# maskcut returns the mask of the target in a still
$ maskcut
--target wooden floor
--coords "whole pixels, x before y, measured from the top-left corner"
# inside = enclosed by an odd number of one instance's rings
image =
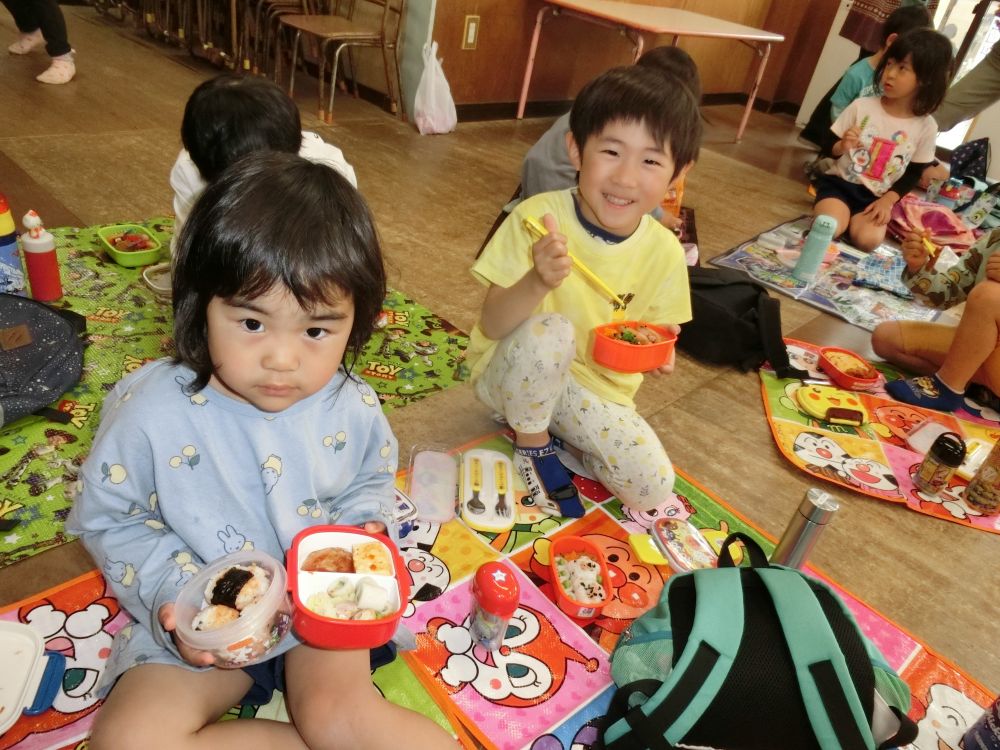
[[[78,53],[78,78],[70,86],[50,87],[33,81],[46,64],[44,56],[0,56],[3,115],[0,119],[0,188],[20,212],[33,206],[51,227],[145,218],[172,210],[167,176],[180,144],[178,133],[184,102],[195,85],[218,71],[103,18],[87,7],[66,7],[71,40]],[[474,321],[483,292],[467,272],[471,259],[499,209],[517,184],[521,156],[552,120],[499,121],[464,124],[447,136],[424,136],[371,104],[338,97],[333,126],[321,126],[314,118],[313,92],[302,77],[297,91],[305,125],[342,148],[377,219],[391,271],[391,284],[467,331]],[[842,510],[813,553],[813,562],[843,585],[996,691],[1000,690],[1000,538],[827,486],[842,502]],[[682,357],[675,375],[647,383],[639,394],[639,408],[661,436],[674,462],[771,534],[778,536],[811,482],[778,454],[764,416],[756,374],[705,366]],[[808,154],[796,142],[792,119],[753,113],[744,142],[732,144],[740,107],[705,108],[708,130],[700,161],[688,179],[684,202],[695,209],[703,257],[711,257],[778,223],[809,211],[800,168]],[[497,428],[466,386],[459,386],[390,414],[404,457],[416,442],[458,445]],[[0,605],[41,590],[93,566],[80,546],[72,543],[0,571]],[[802,339],[868,350],[865,333],[782,296],[783,330]],[[6,44],[15,31],[9,16],[0,11],[0,36]]]

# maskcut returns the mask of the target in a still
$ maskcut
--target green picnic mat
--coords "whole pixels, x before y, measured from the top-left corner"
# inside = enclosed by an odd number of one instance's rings
[[[79,468],[88,452],[98,424],[101,402],[117,381],[149,360],[173,355],[171,306],[157,300],[137,269],[124,268],[109,260],[95,227],[51,229],[56,239],[65,296],[54,304],[86,316],[88,330],[82,382],[65,394],[55,407],[68,416],[65,424],[40,417],[26,417],[0,429],[0,523],[13,527],[0,530],[0,568],[68,541],[64,526]],[[464,333],[398,291],[390,290],[385,299],[377,330],[354,368],[377,391],[385,409],[398,407],[465,380],[467,373],[462,359],[469,340]],[[154,218],[140,223],[167,247],[173,230],[171,218]]]

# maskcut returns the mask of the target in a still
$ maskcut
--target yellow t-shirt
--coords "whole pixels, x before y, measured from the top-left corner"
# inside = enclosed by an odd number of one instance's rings
[[[531,250],[534,240],[523,226],[524,217],[540,218],[548,212],[554,216],[571,252],[600,277],[626,304],[625,320],[640,320],[654,324],[683,323],[691,319],[690,293],[683,249],[675,235],[650,216],[644,216],[635,232],[619,244],[609,244],[590,235],[581,224],[575,212],[573,190],[564,190],[539,194],[521,202],[494,235],[472,268],[473,275],[482,283],[508,288],[521,279],[534,266]],[[589,357],[592,329],[613,320],[614,303],[579,272],[573,270],[560,286],[547,294],[533,314],[556,312],[571,320],[576,332],[577,354],[570,368],[579,383],[599,396],[615,403],[631,405],[643,375],[616,372],[595,364]],[[498,342],[487,338],[478,322],[472,332],[467,357],[474,381],[481,374],[492,357]]]

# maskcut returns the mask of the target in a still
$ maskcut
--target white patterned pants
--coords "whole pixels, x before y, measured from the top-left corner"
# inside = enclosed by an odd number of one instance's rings
[[[499,344],[490,362],[475,384],[476,393],[480,400],[501,414],[515,431],[525,433],[549,432],[582,451],[584,465],[624,504],[636,510],[650,510],[666,500],[674,484],[674,469],[658,436],[634,408],[607,401],[581,386],[570,373],[570,366],[576,352],[574,331],[570,320],[551,312],[529,318]]]

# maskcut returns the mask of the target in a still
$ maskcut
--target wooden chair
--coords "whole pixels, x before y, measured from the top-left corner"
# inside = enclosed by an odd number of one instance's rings
[[[340,54],[347,48],[355,95],[357,96],[357,72],[352,59],[350,47],[381,47],[391,112],[404,116],[401,98],[401,81],[397,51],[406,0],[349,0],[346,15],[340,15],[342,2],[330,0],[331,7],[327,6],[328,13],[321,13],[315,6],[316,0],[304,0],[304,4],[314,8],[314,12],[298,15],[282,15],[279,20],[281,27],[295,32],[292,44],[291,70],[288,95],[293,95],[298,51],[303,33],[319,43],[318,58],[319,80],[318,103],[318,118],[327,123],[332,122],[332,111]],[[326,65],[332,46],[333,50],[328,105],[324,106],[324,86]],[[371,6],[378,21],[354,19],[358,5]],[[277,43],[275,81],[279,80],[281,33]],[[390,51],[396,78],[395,91],[390,78]]]

